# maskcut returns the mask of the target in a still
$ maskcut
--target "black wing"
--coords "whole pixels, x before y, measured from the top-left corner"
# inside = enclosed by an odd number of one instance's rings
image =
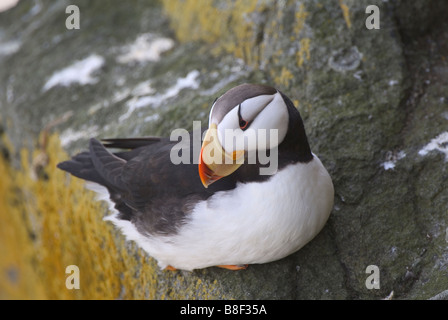
[[[181,152],[189,152],[190,163],[186,164],[173,164],[170,157],[172,148],[179,143],[160,138],[137,139],[106,139],[106,147],[131,149],[130,151],[111,153],[96,139],[90,139],[89,151],[83,152],[75,156],[70,160],[58,164],[58,168],[66,171],[79,178],[98,183],[107,188],[110,194],[110,199],[115,203],[115,207],[120,213],[119,218],[132,221],[142,233],[157,234],[168,234],[175,233],[178,229],[188,218],[189,214],[197,202],[208,198],[217,191],[235,188],[236,182],[231,178],[227,179],[223,178],[208,188],[204,188],[199,178],[197,162],[192,160],[199,158],[199,154],[193,154],[192,143]]]

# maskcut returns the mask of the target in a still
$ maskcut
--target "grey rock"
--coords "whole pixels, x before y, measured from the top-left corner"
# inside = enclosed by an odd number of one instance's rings
[[[169,291],[183,292],[186,298],[200,297],[193,286],[199,279],[205,283],[216,283],[217,295],[239,299],[383,299],[393,294],[393,299],[423,299],[445,297],[448,284],[448,255],[447,230],[448,187],[447,140],[442,134],[448,129],[447,65],[446,61],[448,25],[440,16],[448,9],[447,1],[334,1],[321,4],[311,0],[295,1],[258,1],[256,10],[244,19],[253,32],[245,55],[239,56],[235,49],[212,50],[225,42],[240,41],[235,30],[223,30],[218,39],[179,39],[174,16],[166,12],[157,1],[133,1],[131,5],[117,1],[77,1],[81,14],[81,29],[68,31],[65,27],[67,1],[23,1],[16,7],[0,14],[0,126],[16,146],[32,147],[35,136],[48,124],[61,119],[54,127],[60,134],[63,145],[70,153],[85,147],[89,137],[97,138],[169,134],[172,128],[192,129],[192,120],[205,121],[214,98],[232,86],[244,82],[259,82],[275,85],[297,103],[303,117],[313,152],[319,155],[333,178],[336,193],[334,210],[325,228],[312,242],[295,254],[274,263],[250,266],[247,270],[233,273],[214,268],[176,275],[158,272],[158,298],[164,298]],[[52,76],[78,62],[77,71],[85,67],[85,83],[70,82],[65,85],[47,84]],[[369,31],[365,26],[365,7],[375,3],[381,11],[381,29]],[[380,289],[366,289],[366,267],[377,265],[380,272]],[[432,140],[436,147],[420,153]],[[227,1],[215,6],[224,13]]]

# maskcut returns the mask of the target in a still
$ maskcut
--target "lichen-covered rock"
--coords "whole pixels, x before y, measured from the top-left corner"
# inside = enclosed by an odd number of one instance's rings
[[[448,25],[442,18],[448,7],[447,1],[384,1],[344,0],[323,2],[254,0],[248,1],[132,1],[132,5],[115,1],[78,1],[80,29],[66,28],[68,1],[41,1],[21,1],[16,7],[0,14],[0,176],[0,252],[0,298],[117,298],[176,299],[180,298],[253,299],[410,299],[443,298],[448,287],[448,99],[446,95],[448,68],[446,61]],[[332,176],[336,193],[334,210],[324,230],[300,251],[282,260],[236,272],[212,268],[190,272],[170,272],[158,270],[154,261],[102,220],[106,209],[75,179],[69,179],[53,165],[69,156],[61,148],[71,154],[86,147],[88,138],[153,135],[169,135],[173,128],[191,129],[193,120],[205,121],[214,98],[229,88],[243,82],[267,83],[276,86],[294,100],[303,117],[313,152],[319,155]],[[72,291],[65,287],[66,265],[78,265],[81,273],[81,289]],[[380,13],[380,29],[366,29],[367,5],[377,5]],[[371,280],[376,271],[379,275],[373,288]]]

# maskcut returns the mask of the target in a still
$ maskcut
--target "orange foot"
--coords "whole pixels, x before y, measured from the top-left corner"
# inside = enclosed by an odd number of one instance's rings
[[[217,267],[226,269],[234,271],[243,270],[247,268],[248,266],[248,264],[243,264],[245,265],[217,265]]]
[[[166,270],[171,271],[175,271],[178,270],[170,265],[169,265],[165,268],[163,269]]]

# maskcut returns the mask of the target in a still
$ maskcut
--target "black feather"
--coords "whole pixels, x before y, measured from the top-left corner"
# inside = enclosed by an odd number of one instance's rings
[[[149,145],[155,143],[160,142],[162,139],[159,137],[142,137],[140,138],[121,138],[105,139],[101,139],[101,141],[105,142],[104,145],[107,148],[130,149],[133,149]]]

